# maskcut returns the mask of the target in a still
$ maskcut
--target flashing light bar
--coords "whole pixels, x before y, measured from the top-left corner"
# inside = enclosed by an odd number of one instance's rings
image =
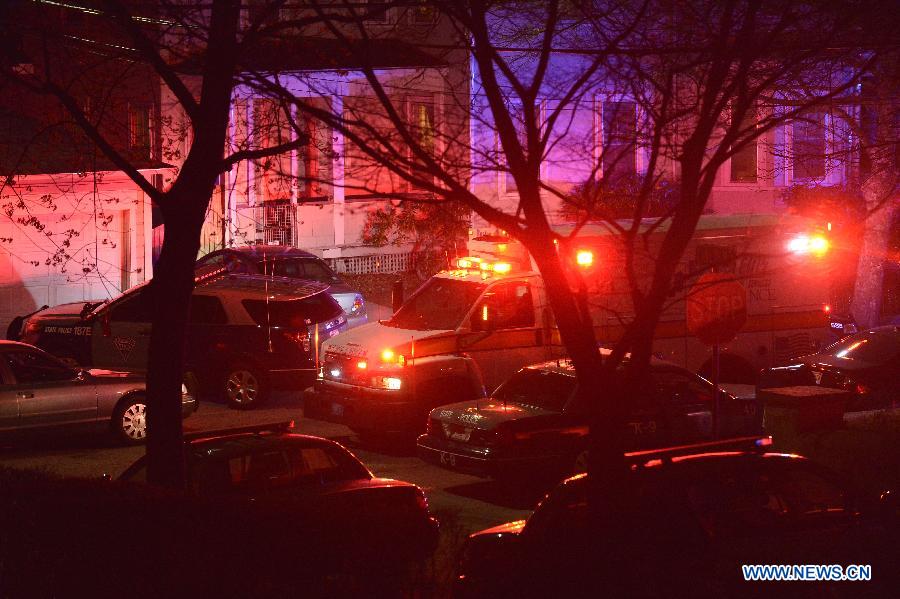
[[[481,271],[483,275],[493,272],[499,274],[509,274],[512,270],[512,265],[508,262],[488,262],[476,257],[464,257],[456,260],[458,269],[463,270]]]
[[[593,263],[594,259],[593,252],[589,250],[579,250],[576,254],[576,262],[579,266],[584,267],[590,267]]]
[[[817,257],[823,256],[830,248],[830,242],[824,235],[818,234],[808,235],[802,234],[795,237],[788,242],[787,249],[793,253],[800,255],[804,255],[811,254]]]

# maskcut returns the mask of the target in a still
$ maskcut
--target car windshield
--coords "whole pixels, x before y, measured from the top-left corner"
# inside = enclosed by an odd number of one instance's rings
[[[258,263],[261,272],[278,276],[309,279],[329,284],[339,283],[340,279],[328,266],[319,260],[312,258],[291,258],[263,261]]]
[[[841,359],[859,361],[874,364],[883,364],[895,358],[900,352],[900,335],[890,330],[884,331],[871,330],[858,333],[850,336],[829,347],[824,353]]]
[[[486,285],[472,282],[434,277],[427,282],[408,299],[399,310],[386,324],[394,327],[418,330],[452,330],[457,328],[486,287]]]
[[[540,370],[524,369],[515,374],[493,392],[492,399],[512,403],[520,403],[539,407],[557,412],[561,412],[575,388],[576,378],[567,375]]]
[[[309,324],[325,322],[338,316],[344,312],[339,305],[329,294],[322,292],[302,299],[273,301],[244,299],[242,303],[253,320],[260,326],[270,326],[294,328],[304,328]]]

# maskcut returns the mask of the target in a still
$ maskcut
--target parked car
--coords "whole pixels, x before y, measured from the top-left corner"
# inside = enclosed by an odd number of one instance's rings
[[[847,336],[818,353],[799,358],[796,364],[762,370],[758,384],[758,388],[768,388],[801,385],[816,385],[850,391],[852,395],[846,411],[854,411],[884,408],[900,405],[900,325],[887,325],[866,330]]]
[[[743,439],[625,455],[631,466],[621,490],[621,512],[615,520],[623,536],[611,550],[624,565],[617,579],[615,572],[605,582],[622,596],[669,597],[782,596],[780,592],[803,597],[874,596],[894,596],[897,579],[896,506],[888,503],[894,499],[865,498],[827,469],[799,456],[763,452],[769,439]],[[604,552],[604,539],[595,537],[588,519],[588,475],[582,474],[565,480],[544,498],[527,520],[512,522],[471,534],[461,553],[454,590],[454,597],[596,596],[593,577]],[[872,582],[838,582],[843,588],[815,589],[814,583],[782,582],[779,588],[743,581],[741,564],[871,564]]]
[[[68,426],[107,426],[124,443],[142,443],[146,436],[146,390],[144,378],[134,374],[101,370],[83,370],[71,367],[43,350],[27,344],[9,341],[0,341],[0,432],[7,432]],[[187,417],[197,409],[197,400],[182,387],[182,416]]]
[[[522,368],[494,391],[490,397],[436,407],[429,415],[426,433],[418,437],[418,454],[425,460],[447,468],[487,477],[533,476],[542,473],[568,474],[586,471],[589,414],[585,407],[575,399],[576,380],[573,365],[567,360],[555,360]],[[653,360],[648,385],[635,391],[633,405],[626,424],[627,438],[632,449],[646,449],[713,439],[712,421],[713,385],[706,379],[668,362]],[[720,434],[727,436],[756,434],[762,431],[762,413],[753,397],[737,396],[720,390]]]
[[[185,368],[199,383],[200,391],[223,394],[231,407],[248,410],[265,401],[273,387],[304,388],[315,378],[316,337],[320,343],[346,329],[346,318],[337,302],[326,291],[327,285],[310,280],[300,285],[297,280],[259,275],[213,273],[198,277],[192,297],[185,355]],[[150,332],[151,287],[143,283],[109,302],[66,304],[37,312],[23,321],[22,340],[81,366],[146,371]]]
[[[377,529],[381,541],[387,542],[385,535],[400,543],[414,556],[425,557],[433,550],[437,541],[438,521],[429,514],[427,500],[422,489],[412,483],[376,477],[349,451],[337,442],[322,438],[291,433],[292,421],[186,435],[184,449],[188,492],[199,497],[226,500],[243,507],[275,512],[285,511],[310,522],[325,521],[345,524],[351,521],[355,529],[349,532],[363,537]],[[146,482],[146,455],[131,465],[119,478],[125,481]]]
[[[312,280],[327,284],[329,288],[328,292],[338,303],[347,315],[349,329],[367,322],[366,302],[362,293],[352,288],[344,281],[319,257],[309,252],[289,246],[269,245],[253,245],[213,251],[198,260],[198,267],[216,266],[226,268],[229,272],[251,274],[265,274],[298,279]]]

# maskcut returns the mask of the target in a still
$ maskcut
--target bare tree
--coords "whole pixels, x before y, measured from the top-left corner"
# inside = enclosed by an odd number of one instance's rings
[[[624,500],[623,427],[627,393],[642,378],[650,358],[654,331],[664,307],[676,290],[672,280],[722,167],[782,124],[848,93],[871,64],[874,54],[861,55],[855,41],[864,23],[859,9],[828,2],[783,3],[756,1],[708,2],[490,2],[430,2],[458,30],[460,42],[471,54],[476,75],[472,92],[473,130],[487,131],[488,142],[441,133],[424,137],[393,90],[415,84],[383,77],[364,57],[376,41],[361,18],[354,24],[334,23],[332,15],[358,16],[355,3],[311,3],[332,36],[360,56],[360,72],[370,91],[358,104],[333,112],[286,92],[272,73],[244,73],[246,84],[303,110],[343,133],[354,152],[354,161],[365,160],[371,170],[426,193],[420,202],[458,202],[489,223],[523,242],[543,275],[561,337],[577,374],[581,399],[591,407],[591,505],[595,523],[615,539],[627,532],[618,528]],[[617,232],[634,311],[608,359],[601,359],[590,317],[579,301],[581,282],[566,269],[558,249],[571,241],[555,232],[547,202],[568,202],[571,193],[545,185],[541,171],[557,148],[588,148],[572,124],[577,109],[589,106],[596,94],[625,98],[640,109],[635,138],[627,142],[643,151],[645,166],[631,192],[629,220],[616,221],[603,203],[582,197],[589,219],[602,219]],[[648,229],[652,232],[667,224],[661,245],[651,252],[651,262],[635,260],[647,241],[647,210],[662,179],[675,181],[678,201]],[[512,206],[478,196],[470,183],[480,170],[500,172],[517,191]],[[582,180],[582,189],[597,190],[596,199],[613,185],[600,162]],[[612,585],[615,564],[622,559],[613,540],[604,546],[599,564],[608,564],[604,584]],[[623,377],[617,373],[629,353]]]

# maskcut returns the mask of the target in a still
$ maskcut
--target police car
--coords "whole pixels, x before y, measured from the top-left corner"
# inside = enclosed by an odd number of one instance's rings
[[[588,410],[575,399],[576,380],[574,369],[568,360],[556,360],[525,367],[514,374],[488,398],[461,402],[438,407],[430,412],[426,433],[417,439],[418,453],[422,459],[449,469],[495,478],[584,472],[587,465]],[[676,365],[660,360],[652,360],[647,386],[634,391],[632,408],[627,418],[626,429],[630,449],[648,449],[712,439],[713,385],[707,380]],[[763,411],[757,405],[754,393],[747,396],[721,391],[720,396],[720,433],[724,436],[749,435],[761,432]]]
[[[315,375],[316,344],[347,329],[347,321],[343,310],[327,292],[328,286],[318,282],[259,275],[229,274],[213,271],[210,275],[198,277],[191,302],[185,357],[185,371],[193,374],[202,391],[223,394],[231,407],[249,409],[265,401],[273,387],[303,388],[311,383]],[[147,284],[143,283],[109,302],[65,304],[39,311],[24,319],[20,339],[81,367],[146,371],[151,325],[151,295]]]

